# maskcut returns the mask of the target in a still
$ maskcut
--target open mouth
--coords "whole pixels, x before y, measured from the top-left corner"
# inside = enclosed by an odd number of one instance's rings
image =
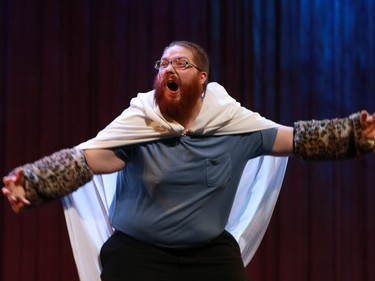
[[[167,86],[170,91],[174,91],[174,92],[178,90],[179,87],[177,83],[173,81],[169,81],[167,84]]]

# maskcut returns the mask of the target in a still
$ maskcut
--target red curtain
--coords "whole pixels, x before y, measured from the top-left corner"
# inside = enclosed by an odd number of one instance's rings
[[[206,48],[211,58],[211,81],[216,81],[225,86],[231,95],[248,107],[277,122],[287,125],[298,119],[325,118],[344,116],[364,108],[375,111],[375,1],[326,0],[269,1],[147,0],[136,1],[124,0],[97,1],[83,0],[0,0],[0,171],[3,176],[16,166],[32,161],[65,147],[71,147],[93,136],[123,110],[137,93],[151,90],[155,72],[153,65],[169,42],[180,39],[194,41]],[[259,281],[319,280],[324,281],[375,280],[375,226],[374,156],[367,156],[360,159],[336,162],[305,162],[291,158],[279,200],[268,231],[256,255],[248,267],[250,280]],[[2,196],[0,202],[0,280],[7,281],[68,281],[78,280],[61,205],[59,200],[42,208],[21,214],[14,214]]]

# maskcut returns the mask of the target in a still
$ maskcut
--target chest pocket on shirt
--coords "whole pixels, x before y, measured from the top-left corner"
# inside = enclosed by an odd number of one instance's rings
[[[207,158],[206,163],[207,185],[210,187],[216,187],[225,185],[230,179],[231,178],[232,170],[231,160],[228,154],[224,155],[216,158],[208,159]]]

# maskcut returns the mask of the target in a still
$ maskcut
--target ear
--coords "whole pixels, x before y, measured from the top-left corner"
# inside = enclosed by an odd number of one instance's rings
[[[207,73],[205,72],[201,72],[200,75],[200,79],[203,86],[206,82],[207,80]]]

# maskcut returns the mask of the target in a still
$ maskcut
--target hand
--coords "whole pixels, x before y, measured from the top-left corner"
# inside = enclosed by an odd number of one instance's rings
[[[374,112],[371,116],[367,111],[363,110],[360,115],[360,121],[364,137],[370,140],[375,140],[375,114]]]
[[[30,205],[30,201],[27,200],[25,196],[26,195],[25,190],[25,184],[23,176],[23,172],[22,168],[19,168],[15,173],[15,174],[11,176],[7,176],[3,177],[3,182],[6,186],[2,188],[2,193],[6,196],[13,210],[18,213],[19,212],[27,205]]]

